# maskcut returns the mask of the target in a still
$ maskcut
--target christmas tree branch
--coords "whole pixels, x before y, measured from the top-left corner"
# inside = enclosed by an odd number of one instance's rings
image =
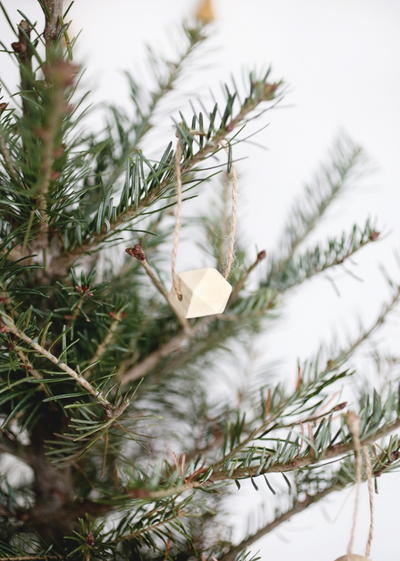
[[[295,202],[289,216],[289,222],[284,232],[284,237],[281,244],[286,249],[284,255],[275,266],[282,270],[293,257],[300,246],[316,228],[335,200],[348,188],[350,181],[360,175],[360,170],[366,158],[362,149],[347,138],[339,138],[333,146],[331,162],[323,167],[311,184],[306,186],[301,198]]]
[[[127,158],[138,150],[140,143],[148,132],[154,127],[152,120],[162,99],[172,91],[176,83],[181,75],[186,62],[191,56],[193,52],[206,38],[201,29],[184,29],[188,38],[188,45],[176,61],[164,61],[167,68],[167,75],[163,78],[159,78],[158,88],[151,92],[150,97],[150,102],[145,112],[142,109],[139,97],[140,89],[129,74],[128,76],[131,88],[131,97],[134,102],[140,118],[138,122],[134,122],[131,128],[134,130],[134,139],[124,150],[109,178],[107,182],[108,186],[113,186],[125,169]]]
[[[311,494],[301,489],[302,493],[306,492],[306,496],[302,501],[296,498],[292,507],[281,513],[272,520],[244,539],[238,544],[229,548],[219,559],[222,561],[232,561],[238,553],[250,547],[260,539],[273,531],[283,523],[289,520],[295,515],[303,512],[311,506],[319,502],[332,493],[343,489],[350,484],[354,484],[355,480],[355,467],[352,466],[354,473],[349,472],[346,465],[341,467],[324,489],[318,489],[316,493]],[[398,465],[399,453],[397,440],[392,446],[389,442],[388,448],[382,450],[378,455],[374,457],[371,477],[376,478],[389,471]],[[367,473],[363,473],[362,480],[366,481],[368,476]],[[311,483],[306,479],[302,484],[306,486]]]
[[[133,205],[129,205],[123,210],[111,221],[99,231],[93,234],[91,238],[74,248],[54,258],[50,264],[49,273],[64,274],[76,259],[83,255],[95,250],[100,244],[126,223],[138,217],[161,196],[173,181],[173,166],[163,179],[155,184],[153,188],[147,190],[145,195]],[[230,133],[245,123],[248,118],[261,103],[273,100],[280,83],[271,84],[266,82],[258,85],[258,89],[254,95],[247,98],[241,106],[238,112],[230,117],[225,123],[214,132],[213,136],[194,153],[185,156],[181,168],[182,178],[199,164],[211,156],[215,155],[222,149],[223,145]],[[184,138],[183,153],[185,150],[189,131],[185,132],[180,131]],[[154,171],[149,176],[148,180],[153,183],[154,177]]]
[[[44,357],[57,366],[77,382],[77,384],[83,388],[99,402],[105,410],[108,416],[112,415],[113,408],[110,402],[98,391],[82,376],[65,363],[61,362],[58,358],[36,342],[18,328],[10,317],[3,314],[2,319],[4,323],[2,327],[2,333],[10,333],[27,344],[39,354]]]
[[[213,482],[229,479],[230,480],[252,477],[269,473],[279,473],[297,470],[305,468],[311,465],[317,464],[322,461],[334,459],[349,453],[353,450],[353,442],[350,440],[329,447],[321,452],[317,460],[314,451],[302,456],[293,459],[288,462],[272,464],[272,467],[260,471],[259,466],[246,468],[238,468],[228,473],[223,470],[213,472],[208,481]],[[383,426],[367,437],[360,439],[362,446],[367,446],[388,435],[400,428],[400,419]]]

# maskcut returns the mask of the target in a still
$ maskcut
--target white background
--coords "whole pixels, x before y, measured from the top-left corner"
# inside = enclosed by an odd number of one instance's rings
[[[242,68],[272,64],[276,78],[283,77],[288,85],[287,106],[269,116],[271,124],[257,139],[269,148],[266,152],[248,145],[246,154],[251,158],[241,165],[241,221],[251,249],[257,247],[272,250],[290,202],[321,161],[338,130],[343,129],[364,146],[377,171],[335,207],[320,234],[333,234],[370,214],[378,219],[386,235],[384,241],[357,257],[357,274],[364,279],[360,283],[342,272],[334,276],[342,296],[337,296],[327,281],[312,281],[290,301],[279,329],[264,341],[268,360],[283,356],[288,365],[316,349],[321,338],[354,325],[354,317],[371,318],[386,294],[377,265],[384,262],[400,280],[400,270],[393,265],[393,249],[398,247],[400,195],[400,73],[399,68],[400,36],[400,1],[393,0],[216,0],[217,16],[214,49],[207,54],[210,68],[193,67],[193,75],[185,84],[186,91],[197,90],[202,85],[216,83],[231,72],[241,72]],[[96,100],[126,103],[126,95],[120,71],[125,68],[135,70],[143,59],[143,43],[148,42],[156,47],[165,45],[167,37],[174,41],[178,21],[192,13],[195,3],[190,0],[77,0],[73,12],[75,30],[83,29],[79,45],[79,57],[90,65],[86,82],[97,89]],[[262,560],[331,561],[345,552],[351,517],[351,497],[348,491],[299,516],[259,543]],[[376,536],[372,554],[375,561],[392,561],[400,559],[400,548],[398,534],[400,477],[396,473],[381,481],[377,504]],[[271,495],[262,487],[258,494],[250,488],[240,494],[240,504],[234,504],[235,512],[246,510],[261,498],[270,503]],[[11,15],[19,7],[29,15],[38,14],[35,0],[5,0]],[[393,321],[384,336],[375,340],[396,352],[398,325]],[[0,62],[1,76],[12,84],[16,74],[5,59]],[[8,40],[9,34],[4,19],[0,26],[2,40]],[[364,529],[359,542],[364,543]]]

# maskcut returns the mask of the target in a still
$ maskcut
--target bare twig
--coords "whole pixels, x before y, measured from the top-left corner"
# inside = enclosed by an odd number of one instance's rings
[[[237,300],[239,294],[244,287],[248,278],[255,268],[264,260],[266,256],[266,251],[261,249],[258,253],[254,262],[249,266],[233,288],[229,301],[230,305]]]
[[[188,321],[182,316],[178,312],[173,305],[170,297],[168,293],[161,282],[158,277],[149,264],[147,260],[144,252],[139,243],[134,246],[125,250],[131,256],[137,259],[143,268],[153,284],[158,291],[163,297],[169,305],[175,314],[183,330],[186,334],[190,334],[190,327]]]

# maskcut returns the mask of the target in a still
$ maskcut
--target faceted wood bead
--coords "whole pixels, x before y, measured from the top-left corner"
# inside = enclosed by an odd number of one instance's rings
[[[230,295],[232,291],[232,287],[220,273],[215,268],[205,268],[185,271],[178,274],[178,283],[182,298],[180,301],[173,287],[170,293],[170,299],[171,303],[180,315],[188,319],[213,315],[220,314],[224,311]]]

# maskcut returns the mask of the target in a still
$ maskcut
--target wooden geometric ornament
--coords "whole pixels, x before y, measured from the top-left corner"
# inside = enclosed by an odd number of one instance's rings
[[[232,291],[232,287],[220,273],[215,268],[205,268],[186,271],[177,274],[181,300],[173,287],[169,295],[171,304],[180,315],[187,319],[219,314],[223,313]]]

